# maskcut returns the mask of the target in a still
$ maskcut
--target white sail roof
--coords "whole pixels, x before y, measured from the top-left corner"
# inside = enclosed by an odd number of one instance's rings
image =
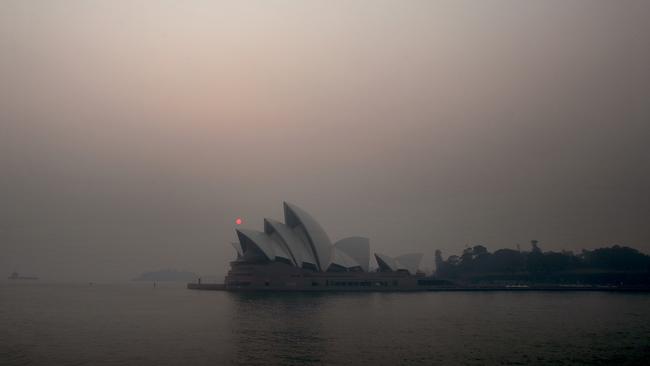
[[[369,239],[362,237],[348,237],[338,241],[334,244],[335,248],[346,253],[349,256],[356,261],[359,266],[365,271],[369,271],[370,251]]]
[[[398,269],[398,265],[395,260],[394,258],[379,253],[375,253],[375,258],[380,269],[380,270],[385,271],[395,271]]]
[[[302,267],[304,255],[304,243],[300,239],[289,227],[282,223],[271,219],[264,219],[264,226],[265,232],[273,238],[275,233],[277,236],[277,240],[281,241],[288,251],[294,264]]]
[[[356,267],[361,267],[360,264],[347,254],[341,250],[333,247],[330,262],[330,266],[335,265],[347,269],[355,268]]]
[[[243,251],[240,243],[238,242],[231,242],[232,245],[235,249],[237,253],[237,258],[238,260],[242,258],[243,256]]]
[[[409,253],[411,254],[406,254],[399,256],[395,258],[398,263],[398,269],[403,269],[409,271],[409,273],[414,274],[418,271],[423,255],[422,253]]]
[[[419,253],[412,253],[399,256],[394,258],[383,254],[376,253],[375,257],[379,266],[381,270],[388,271],[392,271],[405,270],[412,274],[415,274],[419,268],[420,263],[423,256],[423,254]]]
[[[236,229],[244,255],[244,259],[259,259],[261,253],[268,260],[273,261],[275,258],[274,243],[272,239],[267,235],[265,233],[247,229]]]
[[[271,219],[264,219],[264,232],[246,229],[236,229],[240,243],[232,243],[237,253],[239,261],[259,262],[264,261],[280,261],[290,265],[320,271],[335,270],[333,271],[360,269],[364,271],[369,271],[370,252],[369,239],[362,237],[349,237],[340,240],[333,245],[324,230],[313,217],[303,210],[292,204],[284,202],[285,224]],[[408,254],[397,257],[392,257],[377,253],[375,257],[381,271],[393,271],[404,270],[413,274],[417,272],[423,255],[418,253]]]
[[[303,256],[303,264],[307,263],[318,269],[318,265],[314,253],[313,249],[307,238],[306,232],[303,226],[297,226],[291,230],[297,238],[298,238],[302,244],[303,248],[302,252]]]
[[[329,266],[330,252],[332,245],[330,240],[326,233],[316,220],[310,214],[298,207],[285,201],[284,204],[284,212],[286,225],[292,228],[299,226],[303,227],[308,242],[313,252],[319,270],[323,271]]]

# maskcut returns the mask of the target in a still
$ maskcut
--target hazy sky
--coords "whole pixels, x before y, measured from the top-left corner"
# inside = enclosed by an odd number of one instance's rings
[[[369,236],[373,251],[394,255],[415,251],[424,252],[429,264],[436,248],[448,255],[460,252],[467,245],[482,243],[492,250],[538,240],[544,250],[592,248],[620,242],[650,252],[650,1],[633,1],[152,1],[2,1],[0,7],[0,274],[17,270],[55,280],[128,280],[143,271],[171,267],[222,276],[234,254],[229,242],[235,239],[234,219],[244,217],[244,227],[262,230],[262,217],[281,219],[283,199],[311,211],[334,240],[351,235]]]

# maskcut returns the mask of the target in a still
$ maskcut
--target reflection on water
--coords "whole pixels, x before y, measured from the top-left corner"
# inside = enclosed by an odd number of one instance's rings
[[[575,293],[387,293],[290,294],[228,294],[235,305],[232,326],[236,352],[234,360],[241,364],[408,364],[473,364],[545,363],[640,362],[650,355],[650,296],[635,294]]]
[[[323,317],[322,309],[327,303],[327,297],[321,294],[306,294],[294,293],[278,294],[232,293],[229,298],[236,304],[232,325],[237,350],[234,361],[240,364],[317,364],[321,363],[327,350],[327,340],[323,335],[323,324],[327,321]]]
[[[192,365],[256,365],[461,364],[642,364],[650,354],[650,294],[576,293],[296,293],[256,294],[190,291],[178,286],[164,285],[156,288],[146,285],[39,285],[0,285],[0,365],[34,364],[53,365],[85,364]]]

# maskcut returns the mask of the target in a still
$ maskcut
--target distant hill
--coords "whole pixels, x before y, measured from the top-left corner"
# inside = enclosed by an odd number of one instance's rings
[[[193,272],[185,271],[180,271],[172,269],[165,270],[161,270],[157,271],[145,272],[136,278],[133,279],[133,281],[149,281],[172,282],[190,282],[195,281],[199,276]]]

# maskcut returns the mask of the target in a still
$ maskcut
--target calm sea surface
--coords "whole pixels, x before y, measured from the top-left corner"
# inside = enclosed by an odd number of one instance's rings
[[[344,293],[310,294],[243,294],[186,290],[182,285],[119,284],[72,285],[19,282],[0,284],[0,365],[249,365],[407,365],[614,364],[650,364],[650,294],[528,292],[524,293],[494,292],[486,293]]]

